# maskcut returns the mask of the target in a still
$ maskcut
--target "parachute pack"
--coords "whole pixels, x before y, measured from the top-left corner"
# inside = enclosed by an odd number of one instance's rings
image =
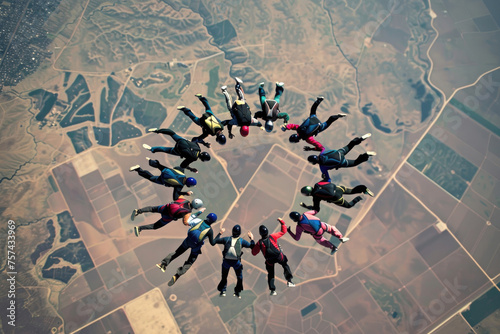
[[[247,126],[251,124],[252,117],[251,114],[250,108],[247,103],[237,99],[233,105],[233,114],[237,121],[239,126],[247,125]]]
[[[242,250],[241,241],[239,237],[237,238],[231,237],[230,241],[229,239],[226,245],[227,251],[224,256],[225,259],[230,260],[238,260],[240,259],[242,254]]]
[[[175,147],[181,156],[189,159],[196,160],[201,150],[198,144],[187,140],[180,140],[176,143]]]

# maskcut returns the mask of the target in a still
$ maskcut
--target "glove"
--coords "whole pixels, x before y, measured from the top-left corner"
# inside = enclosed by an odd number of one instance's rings
[[[233,139],[234,137],[234,136],[231,132],[229,135],[229,139]]]
[[[288,125],[285,124],[281,125],[281,129],[282,131],[286,131],[287,130],[287,126]]]
[[[309,208],[308,207],[305,203],[301,202],[299,205],[305,208]]]
[[[304,146],[303,150],[306,151],[312,151],[315,149],[313,147],[305,146]]]

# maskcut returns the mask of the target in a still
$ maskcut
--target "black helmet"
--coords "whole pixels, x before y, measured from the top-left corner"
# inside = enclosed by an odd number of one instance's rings
[[[235,225],[232,230],[232,236],[235,238],[239,237],[241,233],[241,229],[240,225]]]
[[[209,161],[211,158],[209,154],[210,153],[205,152],[201,152],[203,153],[200,153],[199,157],[201,161]]]
[[[303,186],[305,187],[301,188],[301,193],[306,196],[310,196],[313,190],[311,186]]]
[[[259,228],[259,234],[260,234],[262,238],[266,238],[267,237],[269,232],[266,226],[262,225],[260,225]]]
[[[289,141],[292,143],[298,143],[300,140],[299,136],[296,134],[294,134],[289,137]]]
[[[315,164],[319,162],[319,157],[316,155],[309,155],[311,156],[307,156],[309,157],[307,158],[310,163]]]
[[[289,214],[290,219],[291,219],[296,222],[299,222],[300,220],[301,214],[298,212],[294,211]]]
[[[225,135],[221,134],[220,134],[216,136],[216,141],[221,145],[225,145],[226,143],[226,139]]]

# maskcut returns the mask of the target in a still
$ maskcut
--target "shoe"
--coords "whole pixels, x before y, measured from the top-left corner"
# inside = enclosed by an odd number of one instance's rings
[[[279,87],[284,87],[284,83],[282,82],[276,82],[276,86]]]
[[[337,252],[338,248],[335,246],[334,246],[331,251],[331,255],[335,254]]]
[[[341,240],[340,241],[343,243],[344,243],[350,240],[350,238],[344,237],[339,239]]]
[[[241,298],[240,294],[235,292],[233,295],[233,296],[238,298],[241,299]]]
[[[295,285],[292,281],[288,281],[287,284],[288,287],[295,287]]]
[[[243,82],[240,78],[236,77],[234,78],[236,82],[240,85],[244,84],[243,83]]]
[[[148,129],[148,132],[155,132],[159,129],[157,128],[152,128]]]
[[[338,118],[346,117],[348,115],[344,113],[340,113],[336,116],[338,116]]]
[[[225,291],[221,291],[219,295],[221,297],[225,297],[226,296],[226,292]]]
[[[368,133],[364,135],[360,138],[362,138],[364,140],[370,137],[371,137],[371,133]]]
[[[273,296],[277,295],[277,292],[275,290],[271,290],[270,293],[271,296]]]
[[[151,146],[147,144],[143,144],[142,146],[144,146],[142,147],[149,151],[152,151],[152,147]]]
[[[259,82],[259,87],[263,88],[265,84],[265,82],[261,82],[260,84]]]
[[[163,272],[165,272],[166,268],[166,266],[164,264],[160,263],[161,264],[156,264],[157,267]]]
[[[317,99],[319,101],[323,101],[324,99],[324,97],[322,96],[318,96]]]
[[[374,193],[369,189],[367,187],[364,193],[372,197],[374,197]]]
[[[200,98],[203,97],[203,95],[198,93],[199,94],[195,94],[195,98],[196,97]]]
[[[369,156],[375,156],[378,154],[376,152],[372,151],[368,151],[365,153]]]
[[[168,283],[168,286],[170,286],[174,285],[178,278],[177,274],[173,276],[172,277]]]
[[[131,172],[135,171],[139,169],[140,169],[140,165],[135,165],[129,168],[130,173]]]
[[[221,88],[222,92],[228,91],[227,90],[227,86],[222,86]]]
[[[146,157],[146,158],[149,162],[151,159],[152,158]]]
[[[131,215],[131,220],[134,221],[135,217],[139,215],[138,209],[134,209]],[[134,229],[139,227],[136,227],[138,226],[134,227]],[[136,233],[137,236],[140,233]]]
[[[137,226],[134,227],[134,232],[137,237],[139,236],[140,232],[139,227]]]

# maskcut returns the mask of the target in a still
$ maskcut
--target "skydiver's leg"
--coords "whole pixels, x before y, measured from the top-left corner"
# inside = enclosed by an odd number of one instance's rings
[[[327,248],[332,249],[336,246],[334,245],[329,241],[322,236],[313,236],[317,243],[318,243],[323,246]]]
[[[159,169],[161,171],[162,171],[166,168],[168,168],[165,166],[158,162],[160,161],[154,159],[150,159],[149,161],[149,165],[152,167]]]
[[[341,186],[339,187],[342,187],[345,194],[351,194],[364,193],[367,189],[368,188],[364,185],[359,185],[352,188]]]
[[[238,80],[235,86],[235,90],[237,94],[239,100],[244,101],[245,101],[245,98],[243,88]]]
[[[205,107],[206,111],[212,113],[211,108],[206,97],[202,96],[200,97],[198,97],[200,101],[200,103],[201,101],[204,107]]]
[[[161,184],[163,184],[159,176],[155,176],[150,173],[149,171],[139,168],[137,171],[140,176],[154,183]]]
[[[262,107],[263,109],[263,106],[266,100],[265,90],[264,90],[263,86],[259,86],[259,90],[258,90],[260,101]]]
[[[156,147],[151,147],[151,152],[154,153],[160,152],[168,154],[180,156],[175,149],[175,147],[171,147],[155,146]]]
[[[191,252],[188,258],[185,262],[183,266],[178,268],[176,275],[178,277],[182,276],[184,274],[189,270],[196,260],[199,254],[200,253]]]
[[[225,98],[226,104],[228,111],[232,112],[232,99],[228,92],[227,91],[227,87],[225,86],[223,86],[223,88],[226,87],[226,89],[222,89],[222,92]]]
[[[322,102],[323,98],[318,97],[316,101],[313,104],[310,111],[310,116],[315,115],[316,115],[316,111],[320,103]]]
[[[275,276],[274,263],[270,264],[269,264],[267,260],[265,263],[266,264],[266,268],[268,275],[268,286],[271,291],[275,291],[276,288],[274,282]]]
[[[282,82],[277,82],[276,85],[274,100],[278,103],[279,103],[281,95],[282,95],[284,91],[284,87]]]
[[[293,275],[288,264],[288,260],[286,256],[284,255],[283,254],[283,259],[281,262],[277,262],[283,267],[284,271],[284,276],[287,281],[288,282],[289,282],[293,279]]]
[[[141,226],[138,227],[139,231],[139,232],[143,230],[155,230],[163,227],[169,223],[161,219],[158,220],[158,221],[152,224],[145,225]]]
[[[324,231],[340,239],[343,237],[342,233],[334,226],[321,222],[321,227],[323,230]]]
[[[200,120],[198,116],[197,118],[192,111],[188,108],[184,108],[183,110],[184,114],[190,118],[194,123],[200,126],[201,126]]]
[[[223,260],[222,264],[221,273],[221,280],[218,285],[217,288],[218,291],[223,292],[221,291],[226,291],[227,283],[227,279],[230,268],[230,267],[226,261],[227,260]]]
[[[237,281],[234,291],[237,295],[238,294],[243,290],[243,266],[241,262],[239,261],[233,266],[236,275]]]
[[[167,255],[161,262],[165,267],[169,265],[169,263],[184,253],[189,247],[187,247],[185,241],[184,241],[175,251]]]

